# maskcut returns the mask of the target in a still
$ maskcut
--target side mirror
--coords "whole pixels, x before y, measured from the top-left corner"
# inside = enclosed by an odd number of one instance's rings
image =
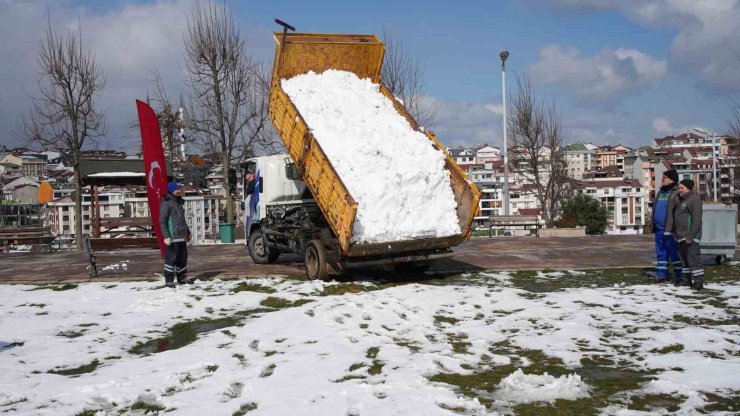
[[[294,163],[288,163],[285,167],[286,177],[287,179],[294,180],[300,180],[301,176],[299,171],[297,167]]]

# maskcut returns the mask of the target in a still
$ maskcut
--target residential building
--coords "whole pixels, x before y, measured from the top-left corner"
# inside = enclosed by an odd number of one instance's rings
[[[47,205],[47,225],[51,227],[52,234],[57,235],[67,235],[74,236],[75,232],[75,223],[77,214],[75,208],[75,202],[71,195],[68,195],[51,201]],[[124,216],[125,197],[123,192],[115,192],[101,191],[98,197],[98,203],[100,207],[100,214],[101,218],[119,218]],[[92,221],[91,204],[92,197],[89,193],[83,194],[82,207],[82,218],[83,234],[90,234]]]
[[[21,158],[10,153],[8,153],[0,160],[0,164],[3,168],[3,176],[8,177],[19,177],[23,176],[22,169],[23,164]]]
[[[574,181],[574,189],[598,200],[607,211],[607,234],[641,234],[646,223],[646,218],[649,214],[647,203],[647,197],[642,186],[638,180],[632,180],[617,178],[600,178],[590,180]]]
[[[2,200],[7,201],[12,201],[27,204],[36,204],[38,201],[38,193],[39,183],[34,177],[24,176],[11,181],[0,188],[2,192]]]
[[[34,177],[38,178],[44,176],[46,168],[47,163],[43,160],[35,157],[25,156],[21,156],[22,165],[21,167],[22,175]]]
[[[500,149],[496,147],[485,145],[477,149],[475,155],[475,163],[480,164],[491,162],[496,162],[501,160]]]
[[[594,167],[595,152],[583,143],[574,143],[569,145],[564,149],[568,172],[568,177],[575,179],[582,179],[584,173],[590,170]]]
[[[461,146],[456,148],[448,148],[447,150],[450,155],[460,167],[463,170],[467,172],[470,167],[471,166],[476,164],[476,155],[475,150],[467,148]]]

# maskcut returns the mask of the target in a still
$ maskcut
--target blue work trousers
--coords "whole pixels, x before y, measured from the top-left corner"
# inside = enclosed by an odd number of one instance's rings
[[[669,274],[669,269],[672,265],[673,270],[674,281],[680,281],[682,272],[682,262],[678,254],[678,244],[672,235],[664,235],[664,230],[657,228],[655,235],[655,247],[657,260],[656,271],[656,278],[659,280],[664,280],[668,278]]]

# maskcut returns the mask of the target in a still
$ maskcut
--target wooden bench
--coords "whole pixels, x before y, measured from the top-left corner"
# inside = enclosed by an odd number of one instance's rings
[[[51,252],[51,244],[55,237],[51,234],[50,227],[30,226],[32,227],[22,227],[0,228],[0,243],[2,246],[2,252],[9,253],[11,243],[15,245],[26,244],[40,246],[42,251]]]
[[[89,236],[85,236],[85,245],[87,249],[90,261],[89,272],[90,277],[97,276],[96,251],[108,251],[128,249],[159,249],[159,244],[156,237],[131,237],[109,238],[94,238]]]

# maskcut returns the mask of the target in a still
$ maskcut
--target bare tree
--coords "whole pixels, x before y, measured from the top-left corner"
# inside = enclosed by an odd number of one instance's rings
[[[69,30],[66,37],[58,35],[52,28],[50,21],[45,36],[40,43],[37,62],[39,67],[40,77],[38,83],[40,95],[33,98],[33,105],[29,114],[21,117],[18,128],[18,134],[30,142],[39,144],[45,148],[55,148],[68,155],[74,168],[75,200],[75,232],[77,249],[83,249],[82,231],[82,186],[79,167],[83,147],[101,136],[105,134],[105,118],[102,112],[97,111],[94,102],[95,98],[99,97],[106,84],[104,73],[97,64],[93,52],[83,49],[81,28],[76,32]]]
[[[401,37],[384,30],[383,35],[385,50],[381,75],[383,82],[395,97],[401,100],[406,108],[420,126],[433,127],[439,111],[438,105],[434,102],[425,97],[426,89],[424,78],[424,72],[418,61],[414,59],[403,43]]]
[[[223,170],[226,195],[226,214],[228,223],[233,221],[233,197],[230,191],[229,171],[239,159],[243,148],[253,148],[264,140],[269,140],[269,135],[263,133],[267,118],[267,105],[265,87],[261,74],[261,68],[247,53],[246,40],[234,23],[233,16],[228,8],[207,2],[196,1],[193,5],[184,36],[186,80],[191,90],[187,125],[198,134],[200,143],[206,153],[218,155]]]
[[[509,142],[514,154],[512,162],[514,171],[535,186],[535,194],[542,209],[544,222],[551,224],[555,221],[562,204],[569,196],[569,182],[567,176],[567,163],[564,150],[565,136],[560,115],[557,111],[554,103],[547,103],[538,99],[528,78],[516,76],[516,89],[510,94],[511,109],[508,115],[509,125]]]

